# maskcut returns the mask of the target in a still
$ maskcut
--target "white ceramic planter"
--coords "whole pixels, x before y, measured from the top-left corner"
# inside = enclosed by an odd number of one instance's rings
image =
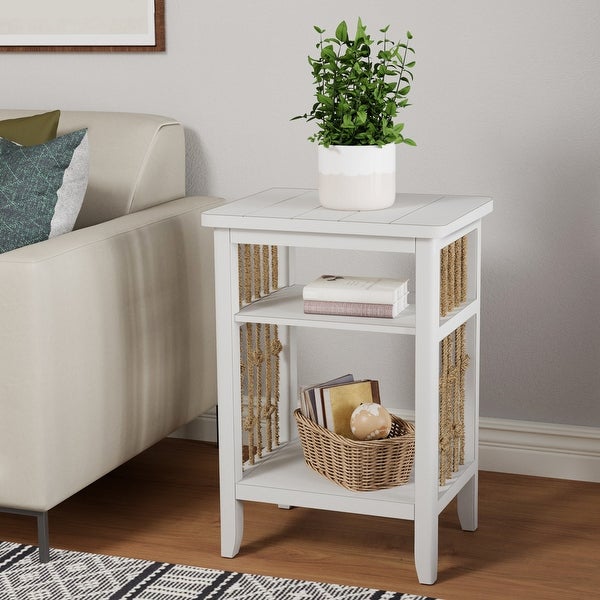
[[[396,165],[396,145],[392,143],[382,147],[374,146],[331,146],[327,148],[318,145],[319,199],[323,207],[339,210],[375,210],[389,207],[394,203],[396,191],[395,179]]]

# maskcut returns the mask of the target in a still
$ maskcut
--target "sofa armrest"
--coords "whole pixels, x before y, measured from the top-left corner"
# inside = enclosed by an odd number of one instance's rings
[[[186,197],[0,255],[0,505],[45,511],[216,404],[216,382],[212,231],[200,227],[201,212],[222,202],[214,198]]]

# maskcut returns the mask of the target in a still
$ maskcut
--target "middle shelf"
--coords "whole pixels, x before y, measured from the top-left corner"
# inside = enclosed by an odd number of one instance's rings
[[[397,318],[352,317],[327,315],[305,314],[303,309],[302,286],[298,284],[279,289],[271,294],[244,307],[235,315],[235,321],[239,323],[268,323],[280,325],[363,331],[374,331],[414,335],[415,331],[415,305],[409,305]]]
[[[235,322],[240,323],[267,323],[281,325],[330,329],[340,329],[354,331],[364,331],[410,335],[416,335],[416,312],[415,305],[411,304],[398,316],[394,318],[356,317],[310,314],[305,314],[303,308],[302,285],[296,284],[278,290],[242,308],[235,316]],[[440,319],[440,328],[439,339],[443,338],[477,312],[478,308],[476,299],[469,299],[465,303],[445,317]]]

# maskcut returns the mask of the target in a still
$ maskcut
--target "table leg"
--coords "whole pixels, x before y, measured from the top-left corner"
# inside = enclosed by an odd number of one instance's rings
[[[217,229],[214,234],[215,252],[216,323],[217,331],[217,362],[219,450],[220,511],[221,533],[221,555],[230,558],[235,556],[239,551],[243,534],[243,503],[236,498],[236,487],[242,476],[241,392],[240,387],[240,333],[238,325],[234,321],[234,316],[239,308],[237,270],[237,244],[232,244],[229,230]]]
[[[439,437],[439,344],[437,337],[439,323],[440,271],[440,255],[438,243],[430,239],[416,239],[416,323],[415,356],[415,498],[414,533],[415,565],[419,581],[423,584],[433,584],[437,579],[438,545]]]
[[[438,552],[438,519],[437,515],[421,515],[417,516],[418,511],[416,506],[415,526],[415,539],[414,543],[415,561],[415,566],[419,583],[426,585],[434,584],[437,578]]]
[[[457,506],[459,521],[463,530],[468,531],[475,531],[478,526],[478,474],[476,473],[466,485],[460,491],[457,496]]]
[[[234,558],[238,553],[240,548],[243,535],[244,518],[243,509],[243,503],[238,500],[222,497],[220,502],[221,518],[221,556],[228,558]]]

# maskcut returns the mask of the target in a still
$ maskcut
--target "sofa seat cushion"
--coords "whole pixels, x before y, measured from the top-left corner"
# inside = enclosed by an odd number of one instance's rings
[[[42,144],[31,146],[23,146],[0,137],[0,252],[5,252],[55,236],[72,230],[83,201],[87,186],[89,161],[86,129],[81,129]]]

